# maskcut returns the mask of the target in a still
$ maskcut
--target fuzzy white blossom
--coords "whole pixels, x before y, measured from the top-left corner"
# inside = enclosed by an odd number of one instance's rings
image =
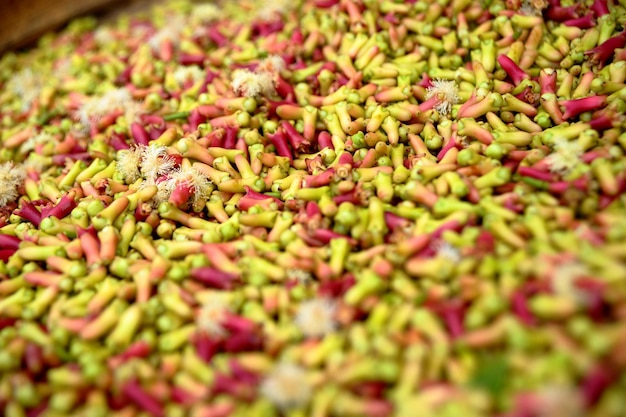
[[[51,134],[47,132],[43,131],[29,137],[20,147],[20,150],[25,153],[32,151],[39,145],[43,145],[47,143],[52,143],[55,141],[55,137]]]
[[[461,254],[458,248],[455,247],[446,241],[440,240],[434,244],[434,248],[437,256],[445,258],[451,262],[456,264],[456,263],[460,262],[461,258]]]
[[[311,281],[312,281],[313,278],[311,273],[307,271],[300,269],[288,269],[287,271],[287,275],[288,279],[293,280],[295,280],[302,284],[305,284]]]
[[[455,81],[437,79],[432,81],[432,85],[427,89],[426,100],[436,96],[438,102],[434,107],[441,115],[449,115],[454,104],[458,103],[459,99],[458,92],[458,87]]]
[[[29,68],[25,68],[13,75],[8,81],[7,86],[10,91],[21,99],[21,110],[24,111],[28,110],[32,104],[39,96],[43,87],[42,78],[38,76]]]
[[[167,153],[167,147],[160,145],[150,145],[141,147],[141,155],[140,172],[144,179],[155,181],[158,176],[171,172],[175,167],[175,162]]]
[[[18,189],[23,183],[26,176],[26,172],[23,166],[14,164],[13,162],[6,162],[0,165],[0,207],[3,207],[7,204],[16,200],[19,196]]]
[[[117,110],[124,111],[131,106],[136,106],[131,94],[126,88],[118,88],[109,91],[100,96],[96,96],[86,100],[74,114],[83,127],[88,128],[92,126],[96,123],[103,117]]]
[[[285,69],[286,65],[284,60],[281,56],[277,55],[271,55],[266,58],[260,62],[256,68],[256,72],[268,72],[276,74],[279,73]]]
[[[163,42],[169,42],[173,45],[178,45],[180,42],[182,32],[186,24],[185,19],[181,16],[176,16],[168,20],[167,24],[157,32],[150,37],[147,42],[151,49],[156,52],[160,49]]]
[[[180,66],[174,71],[173,76],[177,83],[182,86],[188,82],[194,83],[205,79],[206,73],[201,68],[196,65],[189,66]]]
[[[553,270],[551,278],[551,285],[554,292],[558,295],[572,299],[581,304],[585,304],[589,301],[587,294],[581,289],[576,287],[576,281],[581,278],[589,275],[589,271],[585,264],[577,262],[567,262],[558,266]]]
[[[336,303],[330,299],[322,298],[305,301],[301,303],[295,317],[295,323],[306,337],[321,337],[335,330],[337,325],[335,318],[336,307]]]
[[[171,172],[168,182],[169,182],[168,186],[172,192],[177,186],[182,185],[188,187],[191,191],[193,203],[204,201],[208,199],[213,189],[213,184],[206,175],[195,168],[190,166],[186,167],[182,167]]]
[[[142,155],[142,147],[138,146],[125,150],[120,150],[117,154],[117,160],[116,169],[129,184],[133,183],[139,179],[141,175],[140,171],[140,167]]]
[[[562,385],[550,385],[543,388],[536,393],[536,406],[535,415],[538,417],[582,417],[584,414],[584,405],[581,397],[573,387]]]
[[[293,1],[289,0],[261,0],[257,2],[257,17],[262,20],[269,21],[279,18],[290,10],[293,6]]]
[[[199,330],[211,336],[219,337],[224,335],[226,331],[223,326],[222,323],[226,315],[229,310],[229,306],[223,297],[216,294],[205,300],[197,314],[196,321]]]
[[[567,174],[574,170],[580,163],[580,157],[584,151],[581,145],[575,140],[570,140],[560,137],[554,138],[553,151],[546,158],[552,172],[560,174]]]
[[[274,94],[275,90],[273,73],[263,71],[256,73],[246,69],[239,69],[233,72],[232,86],[235,93],[248,97],[270,96]]]
[[[192,16],[197,19],[201,21],[206,23],[211,21],[216,20],[222,16],[222,11],[215,4],[211,3],[202,3],[200,4],[195,4],[193,8]]]
[[[265,377],[261,384],[260,389],[261,394],[282,410],[287,410],[305,406],[309,402],[312,395],[312,388],[307,379],[307,375],[305,370],[299,366],[291,363],[280,363]]]

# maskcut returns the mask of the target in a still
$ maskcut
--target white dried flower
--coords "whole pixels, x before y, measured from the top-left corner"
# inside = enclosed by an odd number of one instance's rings
[[[555,137],[553,147],[553,152],[549,155],[546,158],[552,172],[560,174],[567,174],[573,171],[580,163],[580,157],[584,151],[581,145],[577,141],[568,139],[561,137]]]
[[[564,263],[558,266],[553,270],[551,278],[551,284],[553,291],[557,294],[574,300],[583,305],[588,302],[588,295],[581,289],[576,286],[576,282],[578,279],[589,275],[589,271],[585,264],[573,261]]]
[[[288,269],[287,272],[287,278],[291,280],[295,280],[302,284],[305,284],[312,281],[312,274],[308,271],[307,271],[300,269]]]
[[[436,256],[445,258],[451,262],[456,264],[456,263],[460,262],[461,258],[461,254],[458,248],[454,247],[449,242],[442,240],[438,240],[433,246],[437,253]]]
[[[43,85],[40,77],[36,76],[30,68],[25,68],[12,76],[7,84],[8,89],[17,96],[21,98],[22,105],[21,110],[25,111],[29,109],[31,105],[37,98],[40,94]]]
[[[256,68],[256,72],[268,72],[276,74],[284,70],[286,66],[285,62],[281,56],[277,55],[271,55],[266,58],[260,62]]]
[[[226,332],[222,324],[223,321],[229,309],[229,307],[224,298],[216,294],[208,298],[203,304],[198,312],[196,319],[196,323],[199,330],[209,335],[218,337],[223,336]]]
[[[446,115],[450,114],[453,105],[459,101],[458,88],[455,81],[437,79],[432,81],[432,86],[428,87],[426,96],[426,100],[436,96],[438,103],[434,108],[441,114]]]
[[[131,101],[126,103],[123,109],[124,113],[123,117],[125,118],[127,124],[130,125],[133,123],[140,121],[140,116],[145,113],[145,111],[140,103],[136,101]]]
[[[144,179],[155,181],[158,176],[168,173],[175,168],[175,162],[167,153],[167,147],[160,145],[150,145],[141,147],[141,156],[140,171]]]
[[[13,162],[6,162],[0,165],[0,207],[3,207],[7,204],[16,200],[19,196],[18,189],[23,183],[26,176],[26,172],[23,166],[14,164]]]
[[[262,382],[260,388],[261,394],[282,410],[286,410],[306,406],[310,400],[312,393],[312,388],[307,379],[306,371],[299,366],[289,363],[282,363],[277,365],[265,378]]]
[[[180,42],[182,32],[185,27],[185,19],[181,16],[176,16],[168,20],[167,25],[151,36],[147,42],[151,49],[156,52],[160,51],[162,42],[167,41],[174,45],[178,45]]]
[[[182,185],[188,187],[191,191],[193,202],[194,203],[201,201],[206,201],[209,197],[213,188],[212,183],[205,174],[195,168],[187,165],[186,167],[182,167],[176,170],[171,173],[168,181],[169,183],[168,187],[173,191],[177,186]]]
[[[35,150],[38,145],[42,145],[48,143],[53,143],[55,139],[53,135],[47,132],[43,131],[30,137],[20,146],[20,150],[25,153]]]
[[[549,5],[548,1],[542,0],[524,0],[520,8],[519,7],[519,12],[524,15],[533,16],[542,16],[543,10]]]
[[[319,298],[306,301],[301,303],[295,317],[295,322],[297,326],[306,337],[321,337],[335,330],[337,325],[335,318],[336,306],[335,302],[326,298]]]
[[[274,78],[272,74],[273,73],[265,72],[254,73],[246,69],[239,69],[233,72],[232,88],[235,93],[248,97],[270,96],[275,93],[274,84]]]
[[[217,19],[222,16],[222,12],[218,7],[211,3],[202,3],[194,5],[192,14],[194,18],[198,19],[203,22],[209,22]]]
[[[260,20],[270,21],[274,19],[279,18],[290,10],[294,3],[290,0],[262,0],[258,1],[257,16]]]
[[[100,27],[94,31],[94,38],[95,42],[99,45],[106,45],[112,43],[115,39],[115,38],[111,29],[107,27]]]
[[[85,128],[89,128],[99,121],[102,117],[111,113],[117,110],[125,111],[126,108],[135,104],[129,91],[125,87],[111,90],[100,96],[91,98],[81,105],[79,109],[75,112],[75,116],[78,120]]]
[[[181,86],[185,85],[188,81],[194,84],[197,82],[205,79],[206,74],[201,68],[196,65],[189,66],[180,66],[174,71],[173,76],[177,83]]]
[[[139,179],[141,175],[140,170],[141,159],[143,150],[141,146],[137,146],[126,150],[120,150],[117,154],[117,160],[116,169],[129,184],[133,183]]]
[[[575,389],[569,386],[550,385],[542,389],[536,393],[537,404],[535,414],[538,417],[581,417],[584,413],[584,405],[580,396]]]

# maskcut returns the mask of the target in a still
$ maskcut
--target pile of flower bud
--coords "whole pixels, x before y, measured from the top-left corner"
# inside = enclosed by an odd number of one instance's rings
[[[3,416],[291,416],[499,416],[503,417],[624,416],[626,379],[626,4],[621,0],[310,0],[205,3],[177,1],[153,7],[149,12],[107,20],[78,19],[29,50],[5,53],[0,59],[0,412]]]

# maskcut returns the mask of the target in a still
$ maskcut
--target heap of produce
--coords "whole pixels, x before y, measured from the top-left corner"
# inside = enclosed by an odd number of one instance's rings
[[[626,4],[623,0],[367,0],[251,1],[212,3],[177,1],[152,7],[149,12],[102,21],[82,17],[28,50],[3,53],[0,63],[0,414],[8,417],[79,416],[83,417],[368,416],[623,417],[626,384]]]

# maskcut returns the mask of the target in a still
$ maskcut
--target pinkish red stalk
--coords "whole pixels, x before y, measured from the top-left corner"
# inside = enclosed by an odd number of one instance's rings
[[[585,52],[585,55],[591,55],[590,59],[591,62],[599,64],[601,66],[612,56],[617,48],[623,48],[626,44],[626,31],[623,31],[622,33],[611,38],[610,38],[601,44],[596,47],[589,50]]]
[[[285,132],[290,145],[294,151],[301,152],[306,150],[311,146],[310,142],[301,135],[295,128],[292,124],[285,120],[281,121],[281,125]]]
[[[8,261],[11,256],[18,250],[16,249],[0,249],[0,260],[4,261],[4,262]],[[0,328],[1,330],[1,326]]]
[[[324,281],[319,284],[318,291],[318,295],[333,298],[340,297],[348,291],[356,282],[356,280],[352,274],[347,274],[340,278]]]
[[[613,381],[616,377],[608,370],[610,369],[597,364],[596,368],[591,370],[584,378],[580,387],[587,406],[592,406],[597,403],[606,389]]]
[[[58,166],[62,166],[66,164],[68,160],[72,161],[81,160],[87,162],[91,160],[92,156],[87,152],[80,152],[78,153],[72,153],[56,154],[52,156],[52,163]]]
[[[405,218],[388,211],[387,210],[384,214],[387,227],[392,231],[398,228],[402,228],[408,226],[411,222]]]
[[[592,13],[585,15],[586,16],[566,20],[561,23],[567,26],[574,26],[583,29],[588,29],[595,26],[595,21]]]
[[[253,38],[261,37],[265,38],[274,33],[278,32],[282,30],[284,26],[282,19],[276,18],[270,21],[258,21],[252,24],[253,32]]]
[[[7,327],[13,326],[17,322],[17,318],[0,317],[0,330],[1,330]]]
[[[425,112],[432,109],[438,104],[440,100],[438,96],[435,93],[434,95],[423,102],[419,104],[419,108],[420,112]]]
[[[27,221],[31,222],[34,226],[38,228],[42,220],[40,212],[38,211],[32,203],[26,201],[22,201],[21,208],[13,212],[18,216]]]
[[[206,116],[200,113],[197,108],[192,110],[191,111],[188,117],[189,127],[190,125],[190,130],[197,130],[198,126],[203,123],[207,120]]]
[[[130,400],[153,417],[164,417],[164,411],[162,405],[145,391],[134,378],[125,383],[122,388],[122,393]]]
[[[315,4],[315,7],[322,8],[329,8],[339,4],[341,2],[338,0],[316,0],[314,4]]]
[[[326,148],[334,149],[334,144],[333,146],[331,135],[326,131],[321,131],[318,135],[317,141],[319,145],[319,150]]]
[[[274,146],[278,155],[280,156],[287,157],[293,162],[293,155],[288,145],[287,141],[287,137],[284,131],[285,130],[278,128],[274,134],[266,133],[266,136]]]
[[[42,209],[41,216],[44,217],[51,217],[53,216],[59,219],[62,219],[70,214],[73,209],[77,207],[77,204],[73,197],[68,195],[64,195],[60,200],[54,207],[50,208],[46,207]]]
[[[328,229],[315,229],[312,233],[312,238],[324,243],[325,244],[329,244],[332,239],[339,238],[347,238],[352,246],[356,245],[356,241],[352,238],[333,231]]]
[[[353,191],[350,192],[345,194],[338,195],[333,197],[333,202],[334,202],[338,205],[344,202],[349,202],[355,205],[362,205],[362,202],[360,197]]]
[[[14,249],[18,249],[21,241],[21,239],[15,236],[0,234],[0,248],[7,250]]]
[[[457,338],[463,335],[464,331],[463,322],[463,306],[459,303],[448,303],[440,310],[452,338]]]
[[[116,356],[111,357],[108,361],[108,365],[112,368],[116,368],[123,363],[133,358],[144,358],[148,356],[151,352],[151,348],[149,344],[145,341],[137,341],[132,344],[123,352]]]
[[[130,147],[126,141],[126,140],[123,134],[113,132],[109,140],[109,145],[110,145],[117,151],[130,149]]]
[[[47,410],[48,406],[48,400],[43,400],[42,403],[29,410],[26,415],[26,417],[38,417],[40,416]]]
[[[236,275],[218,270],[208,266],[206,267],[200,267],[192,269],[190,273],[191,278],[204,284],[209,287],[224,290],[232,290],[239,278]]]
[[[497,58],[498,63],[499,63],[507,74],[511,79],[516,86],[523,80],[531,77],[523,70],[512,60],[506,55],[500,54]]]
[[[511,301],[511,307],[515,315],[525,324],[530,326],[535,324],[535,319],[529,309],[526,297],[520,290],[514,292]]]
[[[222,341],[213,339],[208,335],[204,333],[197,333],[193,338],[193,342],[196,349],[196,353],[201,359],[207,363],[211,363],[213,356],[219,351],[221,347]]]
[[[245,383],[249,385],[256,385],[259,381],[259,376],[243,367],[237,360],[231,359],[229,362],[230,368],[233,376],[237,380]]]
[[[455,139],[457,134],[453,134],[437,155],[437,159],[440,161],[446,154],[450,149],[457,146],[457,143]]]
[[[213,25],[209,25],[207,28],[207,37],[219,47],[222,47],[228,44],[228,39],[220,32],[219,31],[217,27]]]
[[[258,350],[262,347],[263,341],[260,336],[254,333],[250,332],[241,332],[232,335],[225,340],[224,345],[224,351],[231,353],[235,353]]]
[[[601,16],[609,14],[609,12],[608,5],[606,0],[595,0],[591,7],[592,10],[596,16],[597,17],[601,17]]]
[[[598,96],[590,96],[578,99],[560,101],[559,105],[564,107],[565,111],[563,114],[563,119],[567,120],[580,114],[584,112],[596,110],[605,106],[606,104],[607,97],[603,95]]]
[[[256,324],[252,321],[243,317],[231,313],[227,313],[225,318],[223,319],[222,324],[224,328],[234,333],[253,333],[256,329]]]
[[[456,220],[452,220],[442,225],[435,230],[431,235],[431,241],[433,241],[440,238],[444,231],[448,230],[456,232],[458,232],[462,230],[464,225],[459,222]]]
[[[223,110],[212,104],[210,105],[206,104],[208,105],[201,105],[195,108],[195,109],[198,113],[206,118],[212,119],[213,118],[219,117],[224,115]]]
[[[613,127],[613,119],[605,114],[601,114],[601,115],[593,118],[589,123],[591,128],[601,132],[605,130],[609,129]]]
[[[518,174],[536,179],[543,181],[550,182],[557,180],[551,173],[539,170],[532,167],[524,166],[519,166],[517,170]]]
[[[541,94],[552,93],[556,93],[557,72],[553,70],[550,74],[544,70],[540,72],[539,77],[539,82],[541,89]]]
[[[171,389],[171,398],[175,403],[185,405],[192,405],[196,400],[196,398],[183,389],[178,386],[174,385]]]
[[[318,187],[330,184],[334,178],[335,171],[332,167],[321,173],[316,175],[307,175],[304,179],[304,187]]]
[[[235,148],[237,136],[238,128],[232,126],[228,126],[224,128],[225,133],[224,138],[224,148],[227,149],[233,149]]]
[[[308,218],[312,218],[318,216],[322,217],[322,213],[321,210],[319,206],[316,202],[312,201],[309,201],[306,205],[305,209],[305,213]]]
[[[205,59],[205,55],[203,54],[195,54],[181,53],[178,58],[180,64],[185,66],[192,65],[199,65],[203,64]]]
[[[578,16],[577,12],[578,6],[571,6],[567,7],[557,6],[550,6],[546,12],[546,16],[551,20],[558,22],[562,22],[568,20],[577,18]]]
[[[186,183],[178,183],[172,192],[170,196],[169,201],[176,206],[180,207],[184,205],[188,202],[191,197],[193,189]]]
[[[147,146],[149,144],[150,140],[149,136],[144,127],[140,124],[135,122],[131,124],[131,135],[137,145],[143,145]]]

